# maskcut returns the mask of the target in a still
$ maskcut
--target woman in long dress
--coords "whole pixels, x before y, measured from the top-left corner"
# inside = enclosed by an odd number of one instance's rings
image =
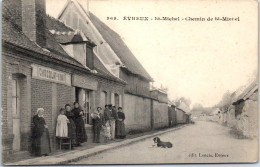
[[[71,111],[71,106],[68,104],[65,105],[66,114],[65,114],[69,120],[68,125],[67,123],[68,127],[68,137],[71,139],[73,147],[74,145],[75,147],[77,143],[76,140],[76,127],[74,121],[74,115]]]
[[[118,119],[116,121],[116,138],[122,139],[126,137],[125,126],[124,122],[125,118],[125,115],[122,110],[122,107],[119,107],[118,110]]]
[[[56,132],[56,136],[59,137],[66,137],[64,138],[68,137],[68,127],[67,123],[69,123],[69,121],[65,114],[65,110],[66,109],[62,108],[60,109],[60,113],[57,119]]]
[[[51,151],[50,145],[50,141],[48,127],[45,122],[44,116],[44,109],[42,108],[38,108],[37,111],[37,116],[36,114],[33,118],[33,123],[32,140],[33,138],[32,145],[32,153],[37,156],[41,156],[43,155],[47,156]]]
[[[83,115],[83,111],[79,108],[79,104],[78,102],[74,102],[74,110],[73,108],[72,112],[74,115],[74,120],[76,127],[76,131],[77,145],[81,145],[80,144],[87,141],[87,137],[85,127],[84,121],[82,117]]]

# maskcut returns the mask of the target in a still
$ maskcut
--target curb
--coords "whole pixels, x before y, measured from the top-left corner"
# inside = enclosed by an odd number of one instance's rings
[[[49,156],[43,159],[42,157],[20,161],[12,163],[8,163],[4,165],[14,165],[12,166],[19,165],[64,165],[69,163],[78,161],[82,159],[90,157],[101,153],[115,149],[129,145],[138,142],[142,140],[169,132],[177,130],[185,127],[189,125],[190,124],[186,124],[175,128],[173,128],[147,135],[131,139],[129,139],[116,143],[112,143],[107,145],[103,145],[99,146],[101,147],[99,150],[98,146],[94,148],[86,150],[83,150],[79,151],[79,150],[67,152],[63,154],[61,154],[54,156]],[[70,159],[66,158],[59,158],[67,155],[69,155]],[[51,158],[56,160],[56,162],[50,162]],[[101,148],[103,147],[109,147],[107,148]],[[75,153],[78,155],[73,155]],[[36,160],[39,159],[39,161]],[[97,149],[96,151],[94,150]],[[93,150],[92,152],[90,151]],[[43,160],[42,162],[40,161]]]

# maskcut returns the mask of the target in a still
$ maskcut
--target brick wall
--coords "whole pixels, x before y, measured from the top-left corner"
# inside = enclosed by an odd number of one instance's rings
[[[10,76],[10,66],[8,66],[8,63],[4,60],[6,59],[2,59],[2,86],[1,93],[2,99],[1,97],[2,109],[2,135],[7,135],[8,133],[8,128],[7,111],[7,94],[8,82],[7,84],[8,80],[8,76]]]
[[[73,87],[60,84],[53,83],[41,80],[33,79],[32,80],[32,111],[33,115],[34,115],[37,109],[41,107],[45,109],[45,117],[44,117],[49,130],[52,149],[54,150],[56,149],[55,128],[56,130],[57,117],[59,113],[60,108],[64,108],[67,103],[72,105],[74,101],[74,95],[73,91],[74,89]]]
[[[57,111],[61,110],[60,109],[60,108],[64,108],[65,106],[65,104],[69,104],[72,105],[75,99],[73,92],[73,88],[70,86],[59,84],[57,84]]]
[[[111,93],[116,93],[122,96],[123,99],[124,95],[124,86],[119,84],[117,84],[113,82],[103,80],[99,80],[98,89],[96,93],[96,107],[99,106],[103,108],[104,108],[104,106],[100,106],[101,102],[100,95],[101,97],[101,92],[104,91],[107,93],[107,103],[111,103]]]
[[[50,130],[50,128],[53,126],[52,123],[52,84],[53,83],[41,80],[33,79],[31,81],[31,85],[32,89],[31,96],[32,98],[31,103],[32,117],[36,114],[37,108],[44,108],[45,111],[44,116],[45,121],[48,127],[49,127],[50,137],[52,139],[53,137],[54,132]],[[51,139],[51,144],[54,142]],[[31,119],[32,121],[32,118]]]
[[[53,152],[55,149],[55,134],[56,120],[59,109],[67,103],[72,104],[75,100],[75,87],[68,86],[31,78],[31,64],[33,63],[69,73],[81,73],[93,78],[98,81],[98,90],[94,94],[96,106],[93,107],[94,110],[100,103],[100,92],[104,90],[108,92],[109,103],[111,97],[111,93],[117,93],[123,96],[124,92],[124,85],[89,74],[78,71],[73,71],[73,69],[64,67],[64,66],[53,63],[47,63],[38,59],[35,59],[22,53],[16,53],[15,50],[6,50],[6,54],[3,53],[2,62],[2,110],[3,108],[2,117],[2,132],[3,150],[12,152],[12,146],[13,142],[12,137],[13,133],[12,116],[12,106],[11,102],[12,84],[11,86],[12,73],[16,73],[15,71],[26,68],[24,76],[20,79],[21,96],[23,97],[21,101],[21,150],[31,150],[31,140],[32,118],[35,114],[37,109],[41,107],[45,109],[45,120],[49,128],[52,150]],[[22,66],[17,67],[16,63],[20,64]],[[3,47],[3,52],[5,51]]]
[[[21,137],[20,144],[20,150],[28,150],[31,130],[30,128],[31,122],[31,107],[30,98],[31,100],[30,93],[31,69],[27,66],[27,62],[24,62],[5,55],[3,52],[2,65],[2,135],[3,143],[2,143],[4,155],[8,152],[12,152],[13,140],[14,134],[13,130],[20,131],[20,139]],[[17,79],[20,90],[19,98],[20,100],[20,122],[20,126],[14,128],[13,122],[12,99],[12,92],[13,90],[11,82],[12,82],[12,79]],[[19,146],[19,144],[16,143],[16,146]],[[5,51],[5,49],[2,50]],[[17,122],[17,116],[16,119]]]

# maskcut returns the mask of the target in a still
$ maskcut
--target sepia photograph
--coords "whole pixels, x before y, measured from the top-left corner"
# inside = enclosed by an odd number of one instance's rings
[[[258,133],[259,129],[258,112],[258,1],[253,0],[102,0],[1,0],[2,9],[1,94],[1,117],[2,165],[12,166],[61,165],[127,165],[150,164],[211,164],[258,163]]]

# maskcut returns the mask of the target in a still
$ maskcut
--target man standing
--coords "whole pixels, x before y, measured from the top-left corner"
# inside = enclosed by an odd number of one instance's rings
[[[91,118],[93,119],[93,129],[94,135],[93,142],[96,143],[100,143],[100,133],[102,126],[103,124],[104,126],[104,121],[102,113],[101,114],[102,109],[101,107],[97,107],[97,111],[96,111],[91,114]]]
[[[111,104],[112,119],[111,120],[111,139],[114,140],[115,138],[115,125],[117,118],[118,120],[117,110],[116,112],[116,108],[114,105],[113,108]]]

